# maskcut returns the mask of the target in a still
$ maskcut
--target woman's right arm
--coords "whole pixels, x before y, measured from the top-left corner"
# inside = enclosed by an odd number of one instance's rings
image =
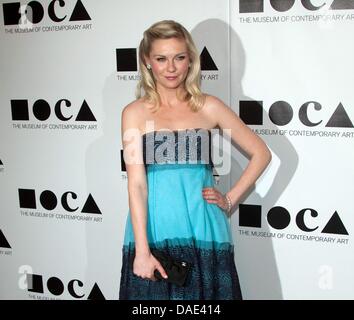
[[[134,104],[130,104],[125,107],[122,112],[121,123],[121,132],[124,158],[125,162],[128,179],[128,185],[129,205],[135,241],[135,257],[133,267],[134,274],[143,278],[155,280],[154,274],[154,270],[158,269],[162,276],[167,276],[161,265],[150,252],[147,236],[147,204],[148,194],[146,174],[142,153],[141,136],[138,122],[139,116],[134,108]]]

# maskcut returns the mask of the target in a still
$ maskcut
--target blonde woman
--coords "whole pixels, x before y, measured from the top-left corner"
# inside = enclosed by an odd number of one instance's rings
[[[202,93],[200,87],[200,63],[199,56],[190,34],[181,24],[170,20],[155,23],[145,31],[139,47],[139,61],[141,77],[137,92],[137,99],[125,107],[122,112],[122,140],[128,180],[129,207],[124,240],[119,299],[150,299],[243,299],[234,259],[234,246],[228,219],[228,215],[241,197],[258,178],[271,160],[271,154],[265,143],[246,126],[232,110],[216,97]],[[213,129],[229,129],[231,137],[250,157],[249,164],[238,181],[226,194],[222,194],[214,187],[213,166],[210,148],[211,133]]]

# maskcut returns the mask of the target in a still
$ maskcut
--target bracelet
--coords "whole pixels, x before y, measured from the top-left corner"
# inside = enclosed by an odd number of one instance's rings
[[[230,212],[232,207],[232,203],[229,197],[227,197],[229,196],[225,194],[225,197],[227,201],[228,205],[228,206],[227,210],[225,210],[228,214]]]

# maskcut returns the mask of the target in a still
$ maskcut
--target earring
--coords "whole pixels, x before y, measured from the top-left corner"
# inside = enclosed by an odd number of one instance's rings
[[[146,67],[148,67],[146,68],[150,70],[151,69],[151,65],[149,64],[148,63]]]

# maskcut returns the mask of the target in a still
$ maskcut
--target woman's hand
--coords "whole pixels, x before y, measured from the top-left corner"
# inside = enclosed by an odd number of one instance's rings
[[[212,187],[206,187],[208,188],[203,188],[202,191],[203,198],[209,203],[214,203],[218,205],[224,211],[228,209],[228,203],[226,197],[222,194],[216,189]]]
[[[133,272],[135,275],[140,277],[144,279],[148,279],[154,281],[156,281],[154,274],[155,269],[157,269],[164,278],[167,278],[167,275],[165,271],[157,259],[151,253],[141,254],[137,254],[134,259],[133,268]]]

